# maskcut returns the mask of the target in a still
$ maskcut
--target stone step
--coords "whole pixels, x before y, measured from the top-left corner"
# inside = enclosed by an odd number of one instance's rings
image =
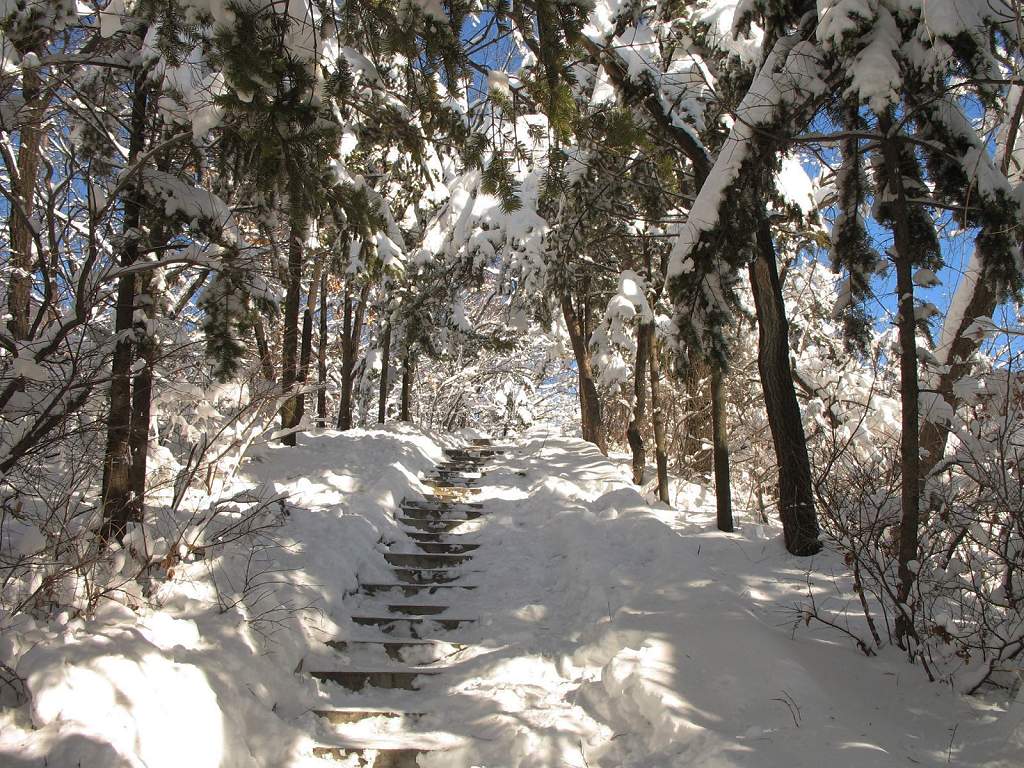
[[[440,569],[453,568],[468,562],[473,558],[472,553],[450,554],[428,553],[408,553],[386,552],[384,556],[388,563],[394,566],[425,569]]]
[[[313,751],[314,756],[326,760],[339,761],[349,761],[353,758],[361,758],[364,754],[372,751],[373,757],[362,760],[357,764],[362,768],[418,768],[418,760],[419,756],[436,750],[423,750],[411,748],[405,748],[385,749],[378,746],[314,746]]]
[[[428,616],[441,614],[450,609],[452,606],[441,604],[403,603],[390,603],[386,606],[388,613],[411,616]]]
[[[397,522],[417,530],[426,532],[445,533],[449,532],[461,525],[465,524],[468,521],[463,519],[456,520],[420,518],[416,518],[401,516],[396,518]]]
[[[447,750],[466,744],[466,738],[446,731],[396,731],[373,729],[376,723],[368,722],[350,727],[314,747],[314,755],[326,760],[346,761],[345,765],[363,768],[418,768],[418,757],[430,753],[443,753]]]
[[[481,570],[465,570],[449,568],[408,568],[399,566],[393,568],[397,580],[404,583],[413,584],[445,584],[454,582],[463,576],[472,573],[481,573]]]
[[[426,483],[436,488],[452,488],[456,490],[471,490],[471,492],[477,492],[482,486],[480,482],[474,477],[455,477],[451,475],[428,475],[422,479]]]
[[[444,630],[453,630],[477,621],[477,618],[467,617],[433,616],[422,616],[416,617],[388,615],[352,615],[353,622],[362,626],[376,626],[386,633],[398,628],[409,631],[409,636],[415,639],[428,639],[424,633],[434,630],[438,627]]]
[[[473,448],[451,449],[446,449],[444,455],[447,460],[460,462],[470,460],[482,461],[496,457],[504,453],[504,449],[489,448],[481,447],[475,447]]]
[[[439,675],[444,670],[437,668],[429,668],[409,667],[407,668],[359,669],[324,671],[311,671],[311,676],[322,681],[335,683],[348,690],[359,691],[367,687],[390,689],[418,690],[422,682],[421,678],[427,678]]]
[[[444,463],[435,465],[433,472],[437,474],[464,476],[470,476],[476,478],[482,477],[484,473],[482,464],[478,464],[470,462],[461,464],[455,463]]]
[[[411,517],[419,519],[431,519],[457,521],[461,521],[479,518],[484,513],[480,510],[472,509],[435,509],[420,507],[406,507],[402,506],[401,510],[405,517]]]
[[[344,640],[328,641],[327,645],[338,652],[381,651],[390,659],[405,663],[414,663],[419,665],[434,664],[468,647],[467,643],[450,640],[420,639],[416,638],[400,639],[391,639],[386,636],[379,638],[349,638]]]
[[[461,501],[454,501],[449,498],[443,498],[429,494],[426,494],[422,500],[411,500],[403,499],[402,503],[403,505],[433,508],[439,507],[448,508],[462,508],[483,509],[483,502]]]
[[[439,554],[462,554],[472,552],[479,548],[481,544],[476,544],[452,542],[443,542],[416,540],[416,544],[424,553]]]
[[[442,592],[442,590],[464,589],[476,589],[478,585],[462,584],[422,584],[400,583],[365,583],[360,586],[360,591],[367,595],[373,595],[400,590],[404,596],[411,597],[427,594],[452,594],[449,592]]]
[[[477,543],[477,538],[475,538],[475,532],[453,532],[449,533],[413,530],[405,531],[407,536],[412,539],[419,542],[446,543]]]
[[[426,479],[425,483],[436,490],[444,490],[449,493],[470,494],[480,494],[483,490],[479,487],[437,479]]]

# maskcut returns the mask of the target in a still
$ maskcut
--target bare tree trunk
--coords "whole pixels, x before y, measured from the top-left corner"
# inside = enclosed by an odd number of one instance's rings
[[[907,605],[916,577],[916,570],[913,565],[918,559],[918,538],[921,490],[919,416],[919,391],[913,273],[914,265],[914,246],[909,225],[900,149],[895,139],[885,139],[883,143],[886,182],[890,196],[895,195],[895,200],[890,203],[893,207],[893,244],[898,302],[897,326],[899,331],[900,357],[901,433],[901,515],[898,566],[899,583],[897,597],[901,609],[896,619],[896,638],[901,647],[906,648],[916,635]],[[886,133],[889,129],[889,121],[879,121],[880,128]]]
[[[22,67],[22,93],[25,104],[22,110],[24,118],[20,131],[20,141],[17,162],[18,177],[13,189],[14,195],[9,216],[11,256],[11,275],[9,284],[8,309],[10,316],[8,327],[14,339],[27,339],[30,332],[30,305],[34,266],[33,251],[34,231],[31,223],[34,209],[34,199],[43,141],[45,135],[43,126],[46,102],[37,68]]]
[[[643,485],[646,461],[646,452],[641,431],[646,414],[646,381],[647,359],[649,352],[648,336],[653,333],[653,323],[639,323],[637,329],[637,347],[634,374],[634,405],[632,419],[627,428],[627,437],[632,453],[633,482],[637,485]]]
[[[282,342],[282,391],[286,396],[294,390],[298,378],[299,312],[304,255],[304,245],[306,241],[308,223],[301,189],[298,179],[291,179],[289,194],[289,237],[287,281]],[[283,430],[295,430],[301,417],[299,396],[292,395],[288,397],[281,409],[281,425]],[[295,446],[297,438],[295,431],[291,431],[282,438],[283,445]]]
[[[777,267],[776,255],[768,222],[762,216],[756,233],[757,255],[749,268],[759,332],[758,365],[766,411],[772,435],[778,471],[780,513],[787,550],[793,555],[808,556],[820,552],[819,529],[814,504],[811,472],[805,436],[790,363],[788,324]]]
[[[731,499],[728,435],[725,398],[722,386],[723,380],[721,368],[717,363],[711,362],[711,393],[714,453],[714,466],[717,512],[717,523],[719,530],[730,532],[734,530]]]
[[[698,359],[692,358],[687,366],[683,379],[690,410],[685,414],[685,436],[683,440],[683,456],[696,456],[695,462],[691,465],[695,471],[710,474],[713,470],[713,451],[710,447],[713,443],[713,433],[710,408],[708,404],[706,382],[709,372],[708,367]],[[700,404],[699,411],[696,404]]]
[[[122,538],[132,517],[131,449],[130,442],[132,407],[131,379],[134,351],[133,340],[136,281],[134,273],[128,272],[119,276],[115,314],[116,343],[112,362],[107,434],[102,485],[103,513],[104,518],[102,535],[105,539]],[[123,231],[126,236],[120,256],[120,266],[125,268],[134,264],[138,257],[138,235],[140,231],[142,183],[137,178],[126,190],[123,206]],[[136,72],[132,102],[128,165],[133,166],[143,151],[145,142],[147,99],[147,86],[144,73]]]
[[[151,276],[146,276],[136,303],[144,315],[142,322],[136,324],[136,331],[138,355],[143,364],[134,377],[132,384],[132,412],[130,428],[130,448],[131,464],[130,469],[131,503],[129,519],[142,520],[145,508],[149,437],[151,421],[153,383],[153,373],[158,349],[156,341],[149,329],[147,321],[154,319],[156,298],[152,293],[154,282]]]
[[[567,292],[562,293],[561,304],[577,366],[581,404],[581,421],[584,440],[594,443],[603,453],[607,453],[607,446],[605,442],[600,405],[600,401],[592,369],[589,347],[584,334],[585,330]]]
[[[404,422],[411,422],[411,406],[414,372],[414,360],[410,354],[407,353],[403,367],[400,420]]]
[[[378,423],[384,424],[386,417],[386,409],[388,393],[388,376],[390,364],[390,355],[391,327],[390,322],[385,321],[385,327],[383,336],[382,353],[382,366],[379,390],[378,419]]]
[[[663,503],[670,504],[667,464],[667,448],[665,414],[660,394],[661,368],[657,334],[652,323],[647,338],[649,349],[649,361],[652,417],[655,439],[658,488],[658,497]]]
[[[323,428],[327,426],[327,399],[326,395],[327,377],[328,314],[327,295],[327,275],[325,271],[321,276],[320,293],[320,306],[318,344],[318,383],[317,406],[317,426]]]
[[[263,377],[268,383],[272,383],[276,382],[276,376],[272,356],[266,335],[263,317],[261,313],[255,313],[254,330],[260,362],[261,372]]]
[[[303,315],[300,358],[297,379],[297,383],[300,388],[304,388],[309,376],[309,370],[312,358],[312,342],[313,316],[316,308],[318,293],[325,256],[324,252],[320,251],[315,261],[314,267]],[[306,395],[300,393],[297,397],[298,402],[296,424],[300,424],[305,412]]]

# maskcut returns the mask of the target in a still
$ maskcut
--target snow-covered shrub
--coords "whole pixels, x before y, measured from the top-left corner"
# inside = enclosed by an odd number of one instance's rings
[[[897,600],[900,503],[898,405],[881,402],[863,406],[860,417],[848,410],[845,422],[834,417],[845,410],[837,400],[829,405],[833,426],[816,434],[814,464],[819,473],[816,484],[822,527],[848,564],[867,629],[860,639],[873,648],[894,642],[895,618],[902,613],[913,625],[912,659],[920,661],[931,679],[952,680],[960,689],[971,693],[985,684],[1012,685],[1024,667],[1024,479],[1020,476],[1024,460],[1024,430],[1020,427],[1022,389],[1015,375],[1003,370],[984,377],[983,389],[989,393],[972,408],[962,409],[955,419],[956,444],[929,483],[919,539],[915,586],[905,604]]]

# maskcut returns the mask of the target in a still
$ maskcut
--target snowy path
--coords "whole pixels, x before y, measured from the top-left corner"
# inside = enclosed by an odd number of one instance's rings
[[[714,500],[704,487],[682,484],[677,510],[650,506],[625,478],[623,468],[577,440],[546,436],[517,443],[490,463],[479,484],[481,508],[405,502],[388,556],[397,576],[412,585],[365,584],[352,599],[353,636],[340,671],[353,691],[325,681],[321,691],[335,719],[361,718],[337,731],[389,749],[372,765],[432,768],[670,768],[776,768],[855,768],[918,765],[1015,766],[1021,751],[1020,708],[1002,712],[928,683],[896,653],[868,660],[836,633],[799,622],[796,607],[812,589],[821,608],[858,630],[844,567],[832,554],[805,561],[785,554],[779,531],[745,521],[737,535],[713,530]],[[372,629],[378,642],[382,628],[388,630],[388,644],[368,643],[361,629]],[[456,564],[441,561],[446,557],[468,558]],[[397,619],[399,610],[420,614]]]
[[[819,609],[854,632],[864,632],[846,567],[834,552],[800,560],[785,553],[780,531],[741,513],[734,535],[714,530],[714,496],[705,486],[676,482],[671,507],[650,504],[629,481],[629,469],[580,440],[538,433],[517,441],[478,468],[476,456],[455,450],[461,439],[398,424],[379,429],[305,434],[295,449],[271,442],[252,448],[231,492],[277,499],[273,544],[255,550],[238,544],[211,549],[154,587],[151,603],[131,610],[111,600],[94,618],[32,622],[7,641],[32,694],[32,702],[0,720],[0,765],[21,768],[80,765],[86,768],[366,768],[862,768],[1017,768],[1024,763],[1024,700],[967,698],[931,683],[893,649],[868,660],[839,632],[801,620],[800,608],[812,591]],[[478,486],[473,504],[451,503],[445,484]]]

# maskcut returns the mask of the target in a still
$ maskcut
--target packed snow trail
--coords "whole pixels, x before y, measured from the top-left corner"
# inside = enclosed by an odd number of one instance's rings
[[[478,435],[442,435],[397,423],[380,429],[304,433],[294,449],[270,440],[251,447],[227,498],[271,500],[258,539],[213,545],[152,583],[145,602],[136,592],[104,603],[94,616],[26,620],[3,635],[0,657],[26,680],[30,703],[0,712],[0,766],[16,768],[312,768],[416,765],[420,768],[903,768],[1020,768],[1024,751],[1024,697],[969,698],[929,682],[894,648],[868,660],[844,634],[804,618],[810,592],[820,614],[855,633],[866,633],[846,566],[833,551],[806,560],[787,555],[779,528],[762,524],[737,501],[737,533],[716,531],[714,493],[704,485],[674,480],[671,506],[651,504],[631,482],[628,458],[611,459],[581,440],[537,432],[511,443],[468,478],[469,454],[444,455]],[[473,484],[472,507],[435,486]],[[156,523],[146,529],[151,552],[168,533]]]
[[[418,552],[388,551],[384,556],[394,572],[394,581],[362,583],[354,598],[358,605],[351,617],[354,624],[368,628],[370,633],[329,642],[345,662],[341,668],[312,670],[313,677],[356,693],[365,689],[422,691],[418,706],[397,705],[386,698],[347,705],[342,695],[337,703],[317,710],[317,714],[337,728],[336,738],[313,748],[317,757],[342,760],[373,768],[416,768],[419,756],[434,751],[441,752],[463,741],[447,731],[430,730],[444,713],[426,700],[446,671],[446,661],[468,647],[450,635],[477,619],[459,614],[456,604],[461,594],[477,587],[466,580],[475,573],[469,567],[480,544],[473,542],[472,525],[483,513],[483,505],[465,500],[478,492],[487,459],[502,451],[486,439],[475,439],[470,447],[444,450],[447,458],[426,481],[435,494],[421,501],[403,499],[397,521]]]

